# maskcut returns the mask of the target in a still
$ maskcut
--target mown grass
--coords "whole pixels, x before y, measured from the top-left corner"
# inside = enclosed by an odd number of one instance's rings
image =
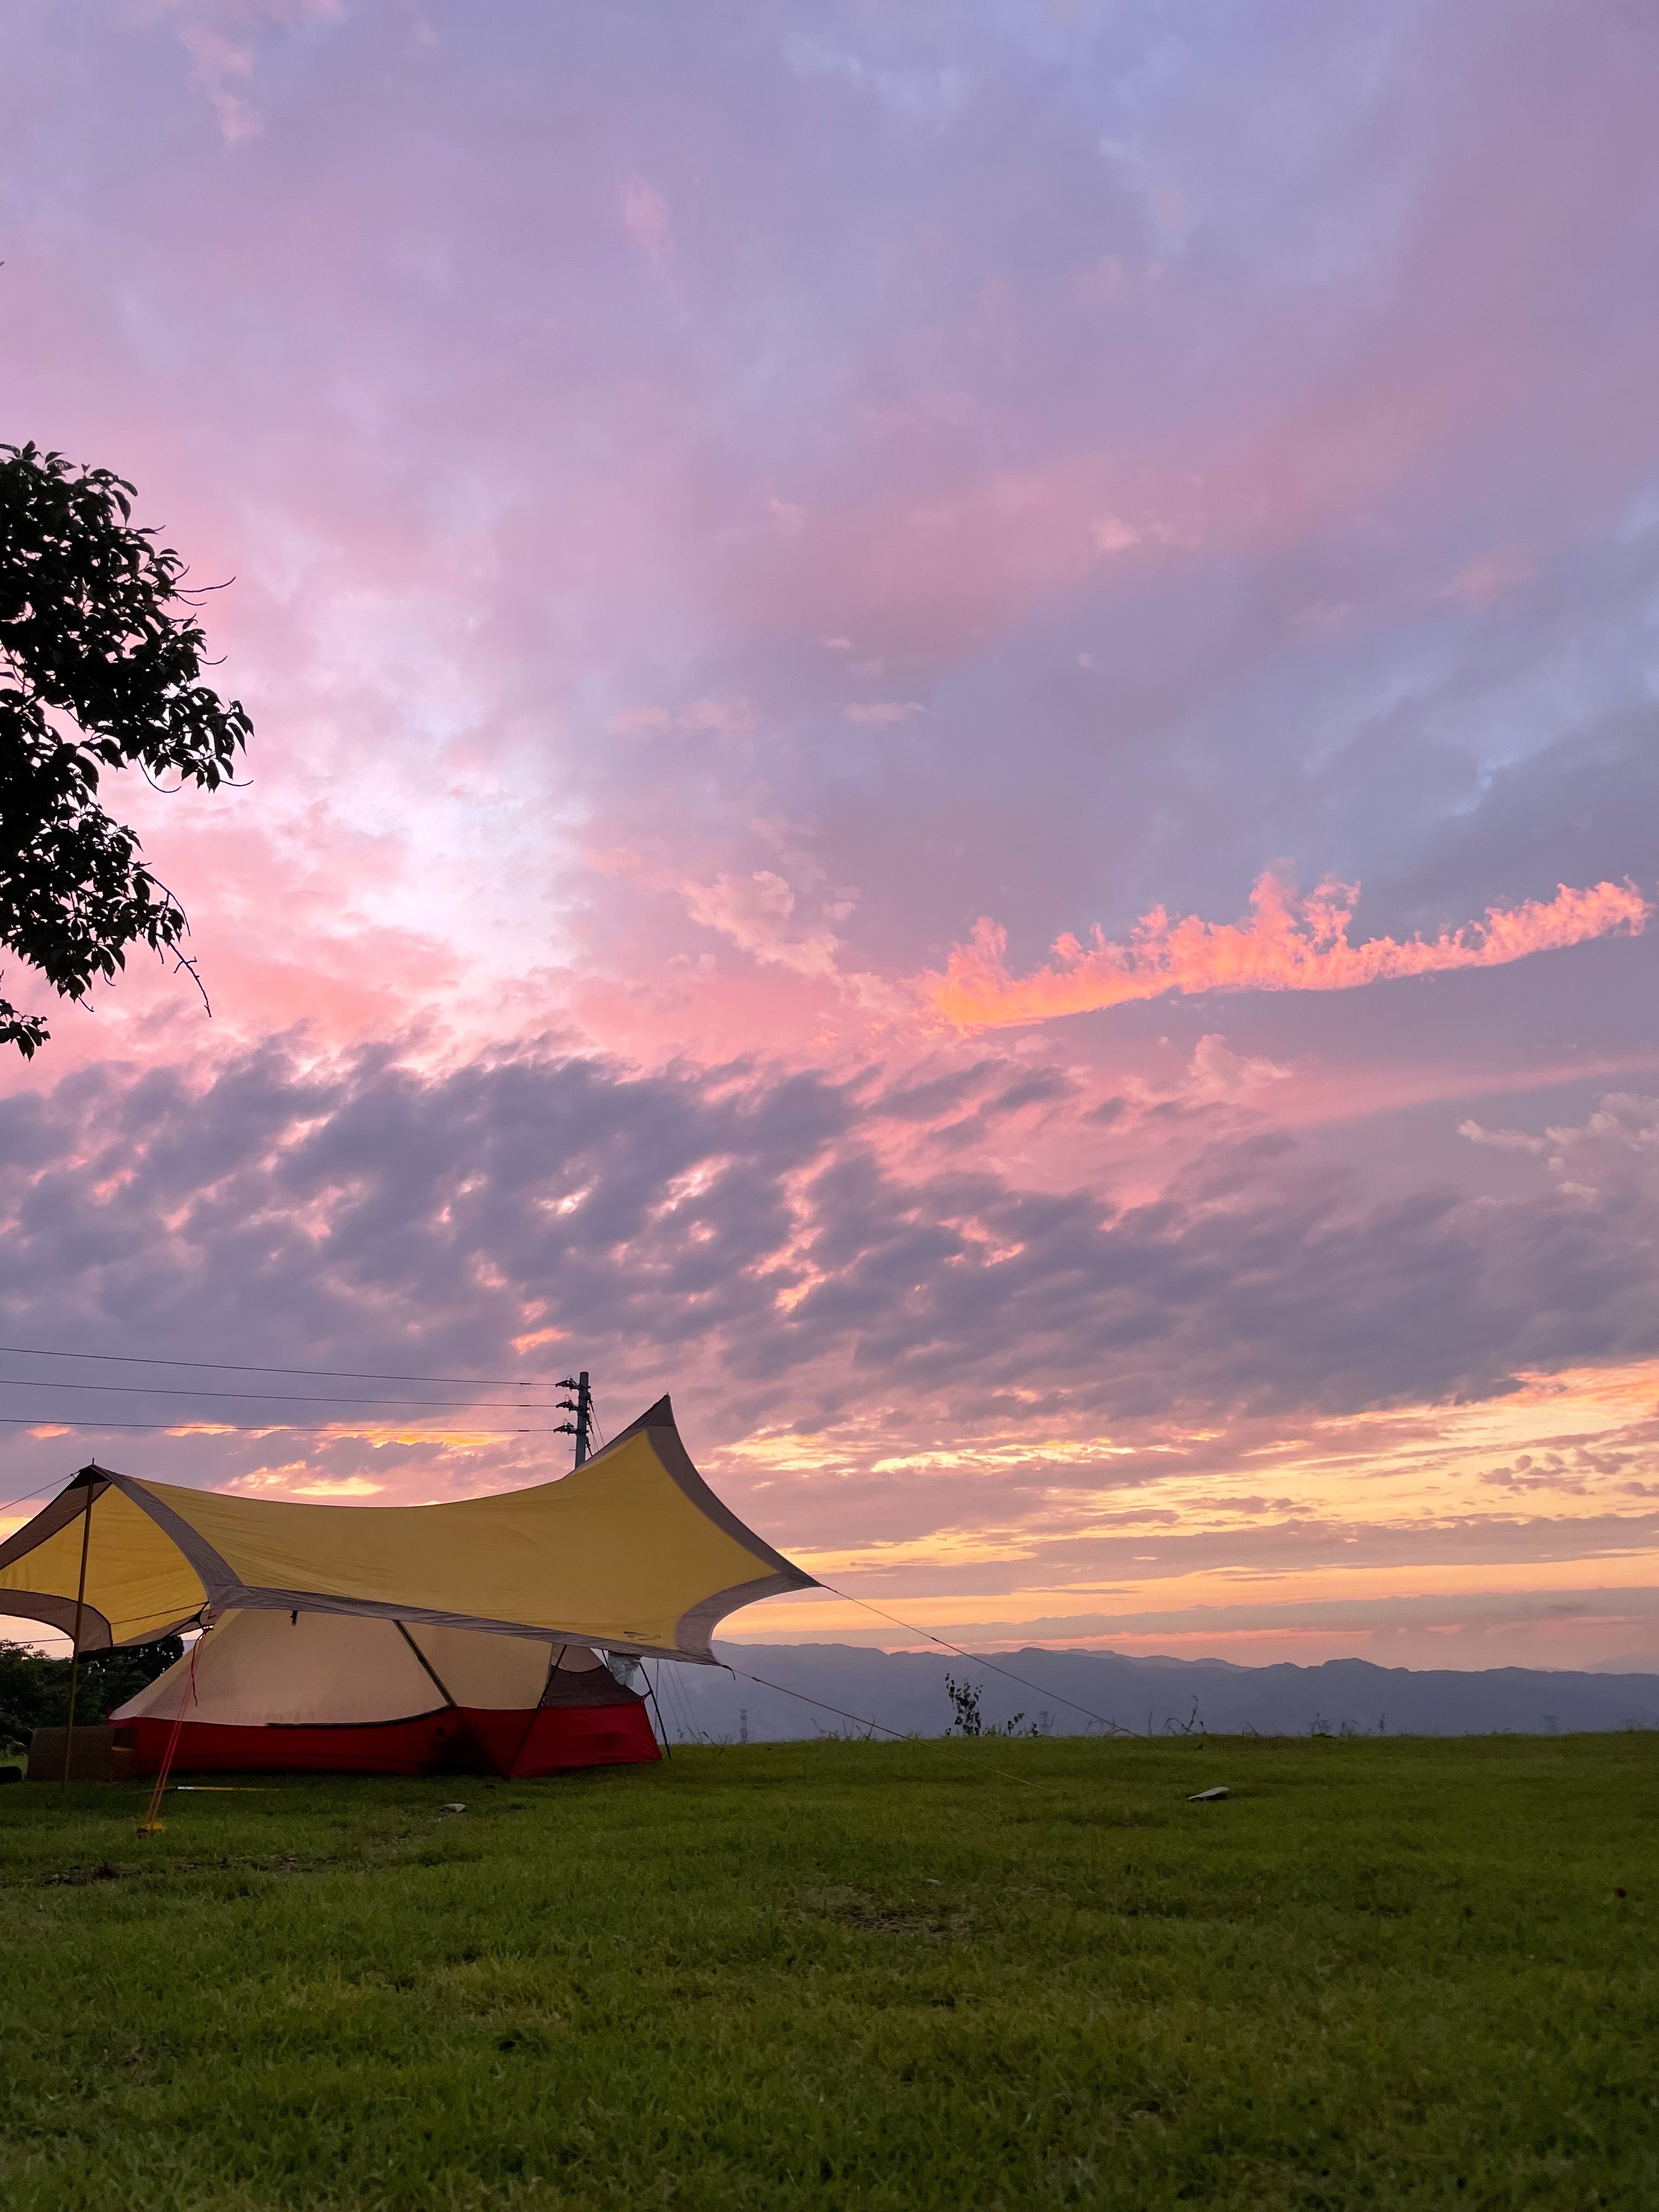
[[[258,1795],[170,1796],[164,1836],[136,1840],[139,1790],[11,1788],[0,1794],[0,2199],[17,2212],[186,2212],[186,2208],[643,2208],[842,2207],[899,2212],[1030,2207],[1659,2206],[1659,1981],[1655,1965],[1659,1739],[1630,1735],[1553,1741],[827,1743],[682,1752],[666,1766],[533,1784],[276,1781]],[[1187,1792],[1223,1781],[1224,1805],[1189,1806]]]

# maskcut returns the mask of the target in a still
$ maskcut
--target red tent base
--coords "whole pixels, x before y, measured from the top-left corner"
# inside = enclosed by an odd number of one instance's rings
[[[237,1725],[185,1721],[180,1729],[173,1769],[179,1772],[280,1771],[421,1776],[444,1772],[487,1774],[526,1780],[599,1765],[649,1762],[661,1757],[643,1703],[590,1706],[560,1705],[524,1711],[451,1707],[412,1718],[361,1726]],[[114,1752],[117,1777],[151,1777],[159,1771],[174,1723],[166,1718],[143,1717],[116,1726]]]
[[[536,1711],[507,1771],[514,1779],[534,1778],[588,1766],[659,1760],[661,1755],[643,1701],[629,1705],[606,1705],[595,1707],[545,1707]]]

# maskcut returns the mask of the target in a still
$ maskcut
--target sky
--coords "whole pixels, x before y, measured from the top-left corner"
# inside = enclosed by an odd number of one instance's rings
[[[738,1512],[836,1589],[975,1649],[1042,1642],[1256,1662],[1353,1655],[1414,1666],[1659,1664],[1659,18],[1644,0],[987,0],[987,5],[536,0],[27,0],[0,21],[0,435],[118,470],[203,585],[218,681],[254,718],[245,785],[212,798],[107,787],[187,910],[210,1005],[147,955],[0,1080],[0,1530],[90,1455],[137,1475],[352,1504],[445,1498],[544,1479],[569,1464],[550,1380],[586,1366],[611,1431],[669,1389],[692,1455]],[[728,1626],[750,1638],[914,1642],[848,1597],[770,1600]]]

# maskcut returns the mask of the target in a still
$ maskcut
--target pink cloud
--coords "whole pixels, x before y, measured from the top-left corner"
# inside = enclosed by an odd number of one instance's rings
[[[746,738],[755,736],[758,721],[751,703],[745,699],[704,698],[678,710],[649,704],[625,709],[612,718],[610,726],[615,733],[624,736],[649,732]]]
[[[1469,608],[1480,609],[1489,606],[1534,574],[1534,562],[1524,548],[1514,545],[1499,545],[1480,556],[1460,570],[1447,586],[1443,596]]]
[[[1116,515],[1108,514],[1096,520],[1090,526],[1097,550],[1102,554],[1108,556],[1128,550],[1142,542],[1142,532]]]
[[[260,135],[264,120],[246,94],[256,70],[257,38],[313,21],[338,20],[343,12],[341,0],[140,0],[139,21],[167,21],[191,60],[195,80],[212,106],[226,144],[236,146]]]
[[[805,977],[828,978],[834,975],[841,941],[828,927],[805,922],[797,916],[797,896],[788,883],[772,870],[757,870],[746,878],[720,873],[710,885],[688,882],[682,885],[688,910],[694,921],[725,936],[763,964],[787,968]]]
[[[1358,898],[1357,889],[1328,880],[1304,896],[1270,873],[1255,884],[1249,922],[1217,926],[1193,915],[1173,923],[1161,907],[1145,915],[1126,945],[1106,939],[1097,927],[1087,945],[1070,935],[1057,939],[1051,964],[1018,978],[1006,966],[1006,933],[988,919],[978,923],[969,943],[952,950],[944,975],[922,979],[932,1004],[963,1029],[1027,1024],[1176,993],[1345,990],[1381,981],[1474,968],[1490,968],[1616,933],[1638,934],[1653,909],[1632,887],[1606,882],[1580,891],[1561,885],[1554,899],[1488,910],[1485,921],[1429,939],[1375,939],[1356,946],[1346,938]]]
[[[901,725],[927,713],[927,708],[921,702],[879,702],[848,704],[844,710],[845,719],[853,723],[870,726],[889,726]]]
[[[636,178],[622,189],[623,224],[631,240],[650,260],[659,262],[667,258],[672,252],[672,236],[667,204],[661,194]]]
[[[1265,1057],[1240,1054],[1230,1049],[1223,1035],[1210,1033],[1202,1036],[1194,1052],[1188,1087],[1194,1096],[1216,1100],[1233,1100],[1289,1078],[1292,1071]]]

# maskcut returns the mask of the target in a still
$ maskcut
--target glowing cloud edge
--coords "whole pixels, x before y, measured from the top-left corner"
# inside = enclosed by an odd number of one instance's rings
[[[1654,909],[1632,884],[1604,881],[1583,890],[1559,884],[1554,898],[1488,909],[1484,920],[1431,939],[1347,940],[1359,887],[1328,878],[1305,896],[1270,871],[1254,885],[1249,917],[1237,924],[1213,924],[1191,915],[1172,923],[1162,906],[1142,916],[1125,944],[1106,939],[1097,925],[1086,945],[1068,933],[1054,941],[1049,964],[1016,978],[1006,965],[1006,931],[988,917],[977,921],[968,943],[952,948],[944,972],[922,978],[927,997],[935,1010],[960,1030],[1022,1025],[1176,993],[1349,989],[1377,981],[1472,968],[1493,967],[1618,933],[1633,935],[1643,931]]]

